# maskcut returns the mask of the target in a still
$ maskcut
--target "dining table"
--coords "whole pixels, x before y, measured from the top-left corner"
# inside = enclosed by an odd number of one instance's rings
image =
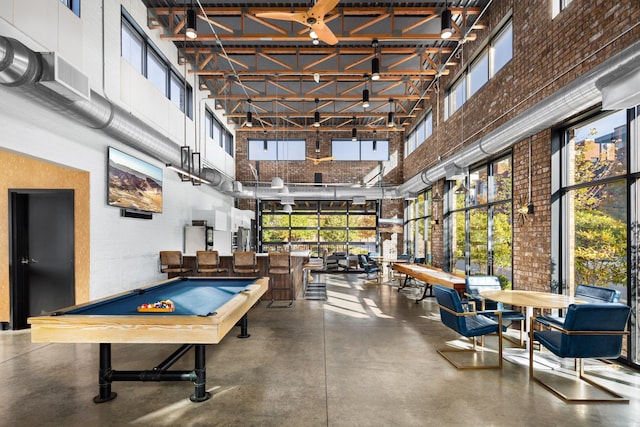
[[[573,296],[539,291],[521,290],[506,290],[486,290],[479,293],[482,297],[494,301],[513,306],[525,307],[525,341],[526,351],[521,355],[516,351],[517,356],[522,357],[528,360],[529,349],[531,344],[529,337],[531,320],[535,308],[542,309],[564,309],[573,304],[585,303],[586,302]],[[506,360],[515,361],[511,358],[505,356]]]

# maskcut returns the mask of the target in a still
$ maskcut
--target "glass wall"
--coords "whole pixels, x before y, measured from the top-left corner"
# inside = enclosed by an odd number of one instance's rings
[[[637,265],[635,258],[637,239],[635,228],[638,216],[637,195],[639,172],[636,110],[602,113],[586,119],[562,130],[556,150],[560,153],[552,171],[557,176],[559,199],[552,205],[555,215],[554,230],[559,230],[559,238],[553,241],[552,254],[554,282],[558,284],[558,292],[572,295],[579,283],[616,289],[621,292],[621,302],[630,305],[636,314],[638,309],[637,292]],[[623,357],[637,365],[639,361],[637,315],[632,315],[631,335],[623,352]]]
[[[289,250],[309,250],[312,257],[322,257],[325,252],[329,255],[335,252],[345,252],[353,255],[379,252],[377,221],[378,202],[374,201],[367,201],[363,204],[355,204],[350,201],[296,201],[292,213],[288,214],[283,211],[283,206],[277,201],[260,201],[260,250],[263,252]]]
[[[512,283],[512,163],[511,156],[506,156],[474,168],[463,178],[456,181],[451,181],[447,192],[445,225],[449,233],[448,267],[451,271],[468,275],[491,274],[499,277],[504,288],[510,288]]]
[[[432,264],[432,239],[431,226],[435,219],[433,213],[433,195],[432,188],[426,191],[419,193],[415,200],[407,200],[405,204],[405,215],[404,240],[405,253],[430,265]]]

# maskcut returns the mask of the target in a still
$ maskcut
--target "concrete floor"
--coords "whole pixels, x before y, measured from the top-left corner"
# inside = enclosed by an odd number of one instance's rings
[[[249,312],[249,339],[237,339],[235,329],[220,344],[207,347],[207,387],[214,396],[204,403],[192,403],[188,399],[194,388],[189,382],[141,383],[115,382],[112,387],[119,397],[107,403],[93,404],[92,397],[97,394],[98,344],[31,344],[29,331],[0,331],[0,426],[120,426],[125,425],[184,426],[578,426],[640,426],[640,373],[610,366],[596,372],[630,399],[630,404],[566,404],[537,384],[529,381],[527,367],[505,362],[502,370],[458,371],[435,351],[458,340],[456,334],[441,324],[435,303],[431,298],[416,305],[409,295],[385,284],[363,286],[363,275],[335,275],[318,278],[328,283],[328,301],[297,300],[291,309],[269,309],[264,301]],[[171,353],[175,345],[113,345],[113,369],[150,369]],[[172,369],[191,369],[193,357],[190,353],[184,361],[179,361]]]

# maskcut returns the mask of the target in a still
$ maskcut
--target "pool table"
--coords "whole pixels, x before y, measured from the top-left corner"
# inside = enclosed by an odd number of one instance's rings
[[[99,403],[111,400],[118,394],[111,392],[111,381],[192,381],[196,390],[190,399],[195,402],[205,401],[211,396],[206,390],[205,345],[219,343],[236,324],[242,328],[239,338],[247,338],[247,312],[268,289],[268,278],[233,278],[190,277],[171,279],[95,301],[66,308],[28,319],[33,342],[76,343],[100,343],[99,394],[93,401]],[[133,371],[118,371],[111,368],[111,343],[172,343],[183,344],[173,354],[151,370]],[[193,347],[195,352],[195,366],[193,371],[168,371],[171,366]],[[176,309],[172,312],[140,312],[136,309],[141,305],[168,299],[172,300]]]

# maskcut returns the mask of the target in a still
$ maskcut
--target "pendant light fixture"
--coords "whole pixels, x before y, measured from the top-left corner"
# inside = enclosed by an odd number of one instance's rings
[[[277,176],[278,174],[278,126],[279,122],[277,106],[278,105],[276,102],[275,121],[276,119],[275,128],[275,132],[276,154],[276,172],[275,176],[271,179],[271,185],[270,185],[272,189],[282,189],[284,186],[284,182],[281,178]],[[276,74],[276,100],[277,98],[278,77]]]
[[[372,151],[375,152],[377,151],[377,133],[375,129],[373,130],[372,147]]]
[[[364,109],[369,108],[370,104],[370,94],[368,89],[367,86],[369,78],[367,74],[364,75],[365,85],[365,89],[363,90],[362,97],[362,106]]]
[[[445,9],[441,15],[441,39],[447,39],[451,37],[453,32],[452,25],[452,15],[451,10],[448,9],[448,5],[445,0]]]
[[[351,139],[353,142],[357,141],[357,130],[355,126],[356,124],[356,119],[354,116],[352,120],[354,125],[354,126],[352,129],[351,135]]]
[[[246,121],[245,123],[246,127],[252,128],[253,126],[252,120],[251,103],[252,103],[251,99],[248,99],[247,102],[248,103],[246,117]]]
[[[393,99],[389,99],[389,102],[390,110],[388,114],[387,126],[388,128],[392,128],[395,127],[394,115],[393,108]]]
[[[193,7],[193,0],[191,6],[187,11],[186,18],[186,29],[185,33],[188,38],[192,39],[196,39],[198,35],[196,28],[196,11]]]
[[[313,126],[317,128],[318,127],[320,127],[320,114],[318,110],[319,106],[319,99],[317,98],[315,98],[315,102],[316,106],[314,114],[314,121]]]
[[[269,151],[268,150],[267,132],[268,131],[264,130],[263,150],[265,152]]]
[[[320,131],[316,130],[316,135],[315,148],[315,152],[318,153],[320,152],[320,147],[319,132]]]
[[[371,80],[375,81],[380,79],[380,64],[378,56],[378,40],[373,38],[372,45],[374,49],[374,58],[372,59],[371,76]]]

